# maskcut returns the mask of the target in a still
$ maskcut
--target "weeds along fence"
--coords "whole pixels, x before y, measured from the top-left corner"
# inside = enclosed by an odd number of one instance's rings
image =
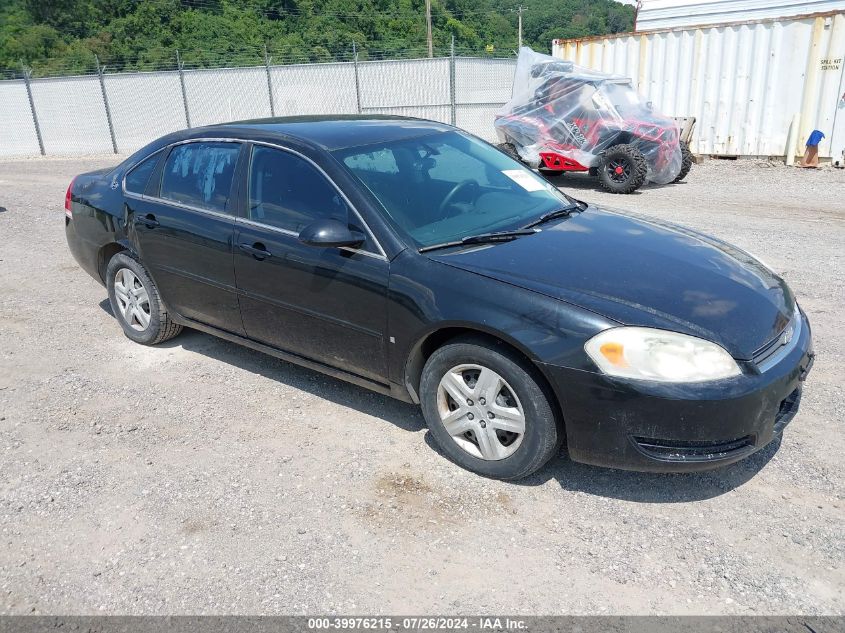
[[[67,155],[110,153],[130,153],[159,136],[181,129],[243,119],[310,114],[392,114],[425,118],[455,125],[488,140],[494,140],[493,119],[495,111],[510,98],[515,59],[455,55],[454,51],[445,57],[358,61],[357,56],[348,61],[324,63],[298,63],[275,65],[266,56],[262,65],[233,67],[188,69],[179,61],[173,70],[114,73],[96,63],[96,72],[84,75],[35,78],[27,68],[14,79],[0,80],[0,156]]]

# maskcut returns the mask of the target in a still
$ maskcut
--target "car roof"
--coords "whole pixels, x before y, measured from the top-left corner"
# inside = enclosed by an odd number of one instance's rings
[[[330,150],[383,143],[454,130],[451,126],[423,119],[386,115],[313,115],[257,119],[212,125],[202,129],[209,131],[213,130],[216,134],[230,132],[233,137],[258,140],[276,136],[318,146]],[[197,127],[192,132],[200,132]]]

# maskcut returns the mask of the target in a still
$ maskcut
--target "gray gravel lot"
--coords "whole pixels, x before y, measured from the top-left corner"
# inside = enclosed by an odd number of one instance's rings
[[[0,303],[0,613],[90,614],[215,613],[363,613],[666,614],[845,613],[845,484],[843,300],[845,296],[845,171],[805,171],[755,162],[710,161],[693,169],[687,184],[646,188],[631,196],[602,195],[585,178],[565,177],[560,183],[581,198],[678,222],[717,235],[755,253],[789,281],[812,321],[818,358],[798,414],[781,441],[735,466],[699,475],[630,474],[574,464],[563,455],[530,480],[510,484],[486,480],[457,468],[436,452],[416,408],[191,330],[163,346],[147,348],[128,341],[108,311],[105,290],[76,266],[65,245],[62,210],[65,188],[74,173],[116,163],[111,156],[81,159],[0,161]]]

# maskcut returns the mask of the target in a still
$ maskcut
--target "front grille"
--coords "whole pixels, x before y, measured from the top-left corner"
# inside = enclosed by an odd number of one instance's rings
[[[703,462],[734,457],[753,450],[753,437],[748,435],[737,439],[723,441],[685,441],[638,437],[633,438],[638,448],[649,457],[665,461],[690,462]]]
[[[754,353],[753,358],[754,362],[759,365],[763,363],[773,355],[783,346],[783,342],[782,338],[783,332],[780,332],[775,338],[759,349]]]
[[[777,363],[791,350],[795,347],[801,334],[802,320],[799,310],[796,305],[794,316],[778,334],[778,335],[753,353],[752,359],[762,373]]]

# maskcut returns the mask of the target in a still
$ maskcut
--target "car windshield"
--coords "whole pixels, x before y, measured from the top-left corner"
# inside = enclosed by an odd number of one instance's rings
[[[567,197],[544,179],[491,146],[462,133],[450,131],[387,143],[338,150],[334,153],[346,166],[376,197],[395,224],[421,248],[488,232],[516,229],[529,223],[546,213],[571,204]]]

